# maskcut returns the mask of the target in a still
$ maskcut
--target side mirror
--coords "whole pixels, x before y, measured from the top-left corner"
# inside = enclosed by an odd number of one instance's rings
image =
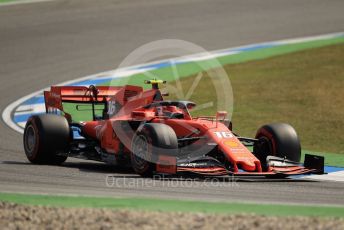
[[[218,125],[219,120],[221,122],[222,122],[226,119],[227,115],[227,112],[225,111],[217,111],[216,116],[216,128]]]
[[[216,114],[216,120],[222,120],[226,119],[227,115],[227,112],[225,111],[218,111]]]

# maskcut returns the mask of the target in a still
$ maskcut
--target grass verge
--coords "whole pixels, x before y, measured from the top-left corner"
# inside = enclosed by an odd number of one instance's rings
[[[344,67],[343,63],[344,57],[344,43],[320,48],[307,50],[261,60],[238,64],[230,64],[223,67],[229,73],[234,95],[234,110],[232,118],[234,129],[242,136],[254,136],[257,129],[264,124],[274,122],[286,122],[291,124],[298,132],[304,149],[311,149],[318,152],[327,152],[344,153],[344,137],[341,132],[344,125]],[[190,99],[199,104],[217,100],[216,95],[211,89],[212,81],[205,72],[197,88],[203,90],[196,90]],[[191,88],[196,76],[179,80],[185,89]],[[202,114],[215,114],[215,107],[202,110]],[[171,98],[177,98],[177,95],[171,95]],[[335,156],[329,154],[328,157]]]
[[[194,212],[233,214],[236,213],[246,213],[273,216],[309,216],[344,217],[344,207],[318,206],[284,205],[262,204],[223,203],[211,202],[186,201],[178,200],[149,199],[137,198],[107,198],[60,196],[36,195],[26,195],[16,194],[0,193],[0,200],[10,202],[21,204],[51,206],[74,207],[110,208],[117,209],[129,209],[153,211]]]
[[[202,61],[192,62],[188,62],[184,64],[179,64],[175,66],[169,66],[165,67],[143,73],[133,75],[128,78],[119,78],[103,84],[104,85],[122,85],[126,84],[141,85],[146,88],[150,87],[143,84],[143,80],[148,80],[155,76],[168,81],[176,81],[176,73],[178,78],[182,78],[191,76],[200,72],[206,70],[230,64],[234,64],[246,62],[254,60],[261,60],[280,55],[283,55],[304,50],[312,49],[331,45],[344,43],[344,36],[340,37],[332,38],[322,40],[312,41],[301,43],[290,44],[272,47],[263,47],[254,49],[233,55],[225,56],[214,59],[209,59]]]
[[[13,2],[17,0],[0,0],[0,4],[3,3]]]

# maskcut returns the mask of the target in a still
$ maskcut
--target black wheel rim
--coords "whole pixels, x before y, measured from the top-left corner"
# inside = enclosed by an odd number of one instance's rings
[[[134,142],[132,152],[133,152],[132,161],[134,162],[132,162],[137,170],[144,170],[147,166],[147,161],[149,161],[148,157],[149,155],[149,145],[148,141],[146,137],[142,135],[140,135],[136,137]]]
[[[24,138],[25,142],[25,149],[27,150],[26,153],[29,157],[31,157],[35,148],[36,142],[37,141],[36,132],[33,126],[31,125],[29,125],[26,129]]]

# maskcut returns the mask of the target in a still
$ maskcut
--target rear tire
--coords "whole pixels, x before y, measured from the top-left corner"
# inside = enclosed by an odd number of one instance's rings
[[[142,128],[135,134],[132,142],[131,151],[131,164],[134,171],[144,177],[151,177],[154,172],[156,167],[156,163],[160,154],[167,155],[176,156],[178,149],[178,142],[177,137],[174,131],[170,126],[164,124],[152,123],[144,124]]]
[[[69,152],[68,151],[70,140],[70,130],[69,125],[65,117],[52,114],[44,114],[42,115],[35,115],[30,117],[27,122],[25,128],[23,137],[24,149],[28,160],[33,163],[38,164],[52,164],[57,165],[61,164],[67,160],[67,156],[58,154]]]
[[[253,152],[255,156],[259,159],[262,165],[263,170],[266,171],[268,167],[266,160],[267,156],[271,155],[287,159],[292,161],[299,162],[301,157],[301,147],[299,139],[296,132],[294,128],[288,124],[280,123],[274,123],[272,124],[264,125],[256,132],[256,137],[259,141],[254,145]]]

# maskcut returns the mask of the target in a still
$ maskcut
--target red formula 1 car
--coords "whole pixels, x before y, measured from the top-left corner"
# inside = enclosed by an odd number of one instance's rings
[[[146,90],[139,86],[127,85],[119,87],[92,86],[88,87],[78,86],[52,86],[50,91],[44,91],[46,114],[31,116],[26,125],[23,139],[26,156],[32,163],[45,164],[61,164],[69,157],[75,157],[123,165],[129,165],[139,174],[143,176],[151,176],[155,174],[173,175],[184,174],[196,174],[210,176],[223,176],[227,175],[250,176],[283,177],[294,175],[312,173],[323,173],[324,167],[324,159],[318,156],[306,155],[304,164],[300,164],[301,149],[299,140],[295,131],[289,124],[276,123],[262,126],[258,131],[255,138],[248,138],[239,136],[232,131],[232,124],[226,117],[227,113],[219,111],[216,116],[192,117],[189,112],[196,104],[189,101],[168,101],[163,99],[163,95],[158,86],[163,82],[159,80],[151,80],[145,82],[152,85],[152,89]],[[86,121],[77,121],[64,109],[73,106],[80,116],[88,113],[92,116]],[[253,146],[253,151],[249,150],[248,146]]]

